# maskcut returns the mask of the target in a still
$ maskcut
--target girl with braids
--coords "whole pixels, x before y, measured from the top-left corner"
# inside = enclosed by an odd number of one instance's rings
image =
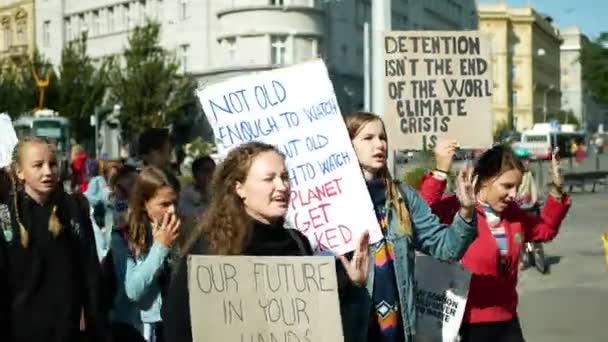
[[[181,223],[176,214],[177,194],[166,174],[156,167],[145,167],[137,177],[129,202],[126,226],[114,232],[112,236],[111,251],[118,285],[112,317],[115,330],[128,331],[127,325],[139,330],[148,342],[163,341],[163,328],[160,311],[163,300],[162,295],[167,286],[170,273],[168,262],[171,249],[178,236]]]
[[[104,294],[100,286],[101,277],[90,220],[81,210],[75,198],[65,193],[59,182],[58,165],[54,149],[45,141],[39,138],[25,138],[18,143],[13,152],[13,188],[7,204],[0,204],[0,226],[2,233],[0,240],[0,340],[12,342],[48,341],[53,342],[71,342],[81,341],[80,324],[82,310],[86,324],[86,334],[89,341],[105,341],[107,326],[102,304]]]
[[[519,269],[518,262],[522,245],[530,241],[543,242],[552,240],[557,234],[560,226],[570,207],[570,197],[562,191],[562,180],[557,150],[553,151],[550,172],[552,182],[549,196],[540,215],[533,215],[522,209],[517,203],[517,194],[525,169],[521,159],[516,157],[509,146],[498,145],[483,153],[476,164],[474,172],[479,181],[475,187],[476,203],[476,214],[478,222],[478,236],[462,258],[462,264],[472,273],[466,309],[460,332],[462,342],[523,342],[524,338],[517,314],[518,295],[516,289]],[[443,222],[451,222],[455,211],[459,210],[460,204],[453,196],[442,198],[447,183],[436,176],[423,178],[422,187],[425,198]],[[451,162],[442,170],[448,172]]]
[[[166,325],[166,338],[178,342],[191,342],[192,338],[188,285],[187,257],[193,254],[224,255],[283,256],[299,256],[312,255],[313,251],[306,237],[298,231],[284,228],[286,214],[289,204],[290,192],[289,179],[284,156],[273,146],[258,142],[250,142],[234,148],[216,170],[212,182],[210,201],[208,208],[203,215],[202,222],[185,247],[182,259],[170,288],[167,301],[163,307],[163,319]],[[359,240],[358,247],[351,261],[344,259],[338,265],[338,286],[343,288],[345,283],[360,286],[366,282],[368,261],[367,251],[368,235],[364,234]]]
[[[460,172],[457,181],[456,191],[461,207],[455,214],[451,226],[441,224],[424,200],[410,187],[392,179],[387,168],[387,139],[384,124],[380,117],[372,113],[358,112],[347,117],[346,125],[361,167],[384,236],[383,240],[370,246],[370,270],[366,288],[353,288],[349,291],[343,291],[340,298],[345,341],[413,341],[415,336],[416,310],[414,275],[415,250],[417,250],[441,260],[452,261],[459,260],[476,236],[476,228],[475,203],[471,171],[467,169]]]

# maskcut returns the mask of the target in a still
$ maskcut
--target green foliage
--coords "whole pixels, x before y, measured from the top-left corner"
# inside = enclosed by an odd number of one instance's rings
[[[120,117],[123,134],[126,138],[137,136],[144,128],[155,127],[166,127],[176,121],[180,114],[184,114],[185,108],[195,102],[195,94],[196,84],[194,80],[179,73],[180,68],[174,56],[160,46],[160,24],[148,20],[144,26],[136,27],[130,35],[128,40],[129,46],[124,52],[124,60],[120,61],[115,59],[109,75],[111,95],[122,105]]]
[[[547,114],[547,121],[557,120],[562,124],[572,124],[576,126],[576,127],[580,127],[580,123],[578,119],[573,113],[572,111],[559,110],[559,111]]]
[[[604,32],[594,41],[587,41],[583,43],[583,47],[580,56],[580,60],[582,67],[583,78],[585,81],[587,86],[593,95],[603,102],[608,102],[608,32]]]
[[[404,177],[404,182],[411,186],[412,187],[417,190],[420,190],[420,187],[422,179],[425,174],[429,173],[431,169],[430,168],[422,167],[418,167],[406,172],[406,173]]]
[[[75,139],[81,142],[94,136],[95,129],[90,124],[90,116],[94,114],[96,107],[101,105],[107,86],[107,63],[103,63],[100,68],[96,68],[87,53],[86,35],[81,40],[73,41],[63,48],[60,70],[61,77],[59,82],[60,98],[58,112],[70,120]]]
[[[44,104],[44,108],[57,109],[59,101],[59,89],[57,80],[57,76],[49,62],[41,55],[35,51],[32,57],[20,62],[9,60],[0,61],[0,112],[7,112],[11,117],[16,118],[25,113],[30,112],[38,106],[39,97],[40,93],[37,87],[33,72],[35,70],[41,79],[45,79],[48,72],[49,80],[49,86],[45,91]]]

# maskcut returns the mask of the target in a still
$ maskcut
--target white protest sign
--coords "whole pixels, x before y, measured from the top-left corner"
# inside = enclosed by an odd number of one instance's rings
[[[459,332],[466,306],[471,275],[460,263],[441,262],[428,255],[417,255],[415,272],[417,317],[416,330],[416,342],[454,342],[458,340]]]
[[[0,116],[0,167],[5,167],[11,164],[12,157],[12,152],[18,141],[17,137],[10,118],[7,114],[2,113]]]
[[[400,149],[423,149],[432,150],[440,139],[457,139],[461,148],[490,148],[493,142],[492,83],[491,72],[490,39],[476,31],[399,31],[385,33],[385,105],[387,133],[390,143]]]
[[[192,255],[188,259],[189,299],[193,342],[220,341],[235,342],[268,341],[294,341],[337,342],[344,340],[342,330],[335,263],[335,257],[262,257],[240,256],[208,256]]]
[[[235,78],[204,88],[197,93],[218,143],[218,153],[223,156],[233,147],[251,141],[260,141],[274,145],[286,155],[291,188],[290,203],[287,220],[306,235],[316,251],[341,254],[354,250],[354,246],[363,231],[369,230],[371,243],[379,241],[382,237],[370,197],[335,96],[333,88],[323,61],[319,60],[280,69]]]

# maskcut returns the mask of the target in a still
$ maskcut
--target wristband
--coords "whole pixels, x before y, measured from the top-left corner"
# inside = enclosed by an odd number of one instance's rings
[[[447,180],[448,176],[447,172],[437,169],[436,169],[432,171],[433,176],[437,179],[443,181]]]

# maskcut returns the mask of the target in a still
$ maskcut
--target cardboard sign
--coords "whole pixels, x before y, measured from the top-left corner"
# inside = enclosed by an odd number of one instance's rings
[[[12,121],[8,115],[2,113],[0,116],[0,167],[6,167],[10,165],[12,160],[12,152],[18,141],[15,131],[12,125]]]
[[[458,341],[459,331],[463,318],[467,300],[471,274],[458,263],[441,262],[428,255],[417,255],[415,272],[417,317],[416,332],[416,342],[453,342]]]
[[[281,341],[304,342],[330,342],[343,341],[338,295],[337,281],[334,257],[261,257],[239,256],[197,256],[189,256],[188,266],[189,292],[193,342],[219,341],[234,342]]]
[[[198,92],[198,96],[211,125],[218,143],[218,154],[225,156],[229,150],[243,143],[254,141],[260,141],[274,145],[286,156],[291,188],[290,203],[287,220],[307,236],[315,250],[341,254],[354,250],[354,245],[364,231],[369,230],[371,243],[379,241],[382,237],[370,197],[325,66],[321,60],[280,69],[239,77],[204,88]]]
[[[461,148],[490,148],[493,142],[492,131],[493,125],[490,47],[490,40],[477,32],[459,31],[404,31],[385,33],[385,119],[390,143],[400,149],[422,150],[434,148],[440,139],[457,139]]]

